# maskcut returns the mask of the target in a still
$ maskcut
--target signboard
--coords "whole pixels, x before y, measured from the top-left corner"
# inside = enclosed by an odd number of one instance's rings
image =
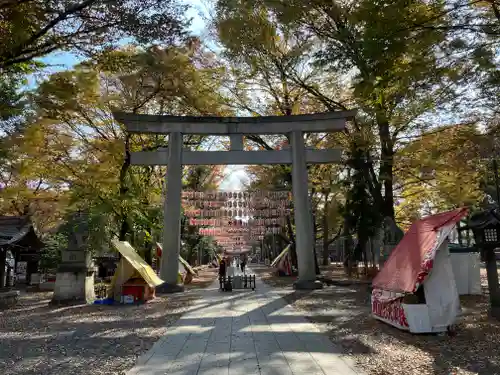
[[[84,251],[78,250],[72,250],[66,249],[64,252],[63,250],[61,256],[63,264],[64,263],[81,263],[85,264],[86,260],[86,254]]]
[[[16,274],[16,280],[20,282],[24,282],[26,281],[27,273],[27,262],[19,262],[17,263]]]

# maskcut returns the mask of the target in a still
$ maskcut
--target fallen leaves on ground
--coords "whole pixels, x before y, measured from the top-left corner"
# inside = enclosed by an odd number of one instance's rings
[[[500,374],[500,323],[488,317],[488,299],[485,288],[482,296],[461,296],[463,315],[460,319],[455,336],[428,334],[430,335],[415,335],[397,329],[372,318],[370,312],[370,294],[368,286],[355,282],[352,286],[332,286],[316,291],[296,291],[283,297],[293,306],[304,311],[308,319],[315,323],[337,344],[348,354],[355,359],[359,367],[369,375],[487,375]],[[269,267],[261,266],[251,267],[267,284],[291,288],[294,279],[275,276]],[[333,270],[327,277],[335,277]],[[338,278],[343,277],[338,273]]]
[[[158,297],[154,300],[142,305],[84,305],[65,307],[49,307],[48,304],[52,296],[52,292],[23,292],[18,303],[11,309],[0,311],[0,375],[58,375],[62,374],[87,375],[120,374],[134,365],[137,357],[149,349],[180,316],[197,296],[195,290],[210,285],[216,277],[216,270],[202,267],[185,294]]]
[[[197,270],[197,275],[195,276],[190,284],[186,285],[186,289],[190,290],[193,289],[197,289],[204,288],[209,286],[213,283],[216,278],[218,274],[218,269],[213,267],[205,266],[195,268],[196,272]]]
[[[294,281],[296,280],[296,276],[284,277],[280,277],[276,275],[275,269],[264,265],[252,264],[251,267],[252,272],[255,272],[261,279],[263,281],[267,284],[276,287],[283,287],[292,286]]]

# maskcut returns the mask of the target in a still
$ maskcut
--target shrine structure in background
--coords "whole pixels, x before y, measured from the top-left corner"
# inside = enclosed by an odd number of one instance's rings
[[[118,112],[114,114],[115,119],[124,124],[129,133],[148,134],[168,134],[168,148],[155,151],[130,152],[130,165],[167,165],[166,177],[167,185],[165,202],[163,247],[166,253],[162,260],[159,276],[167,282],[161,289],[166,292],[183,291],[176,279],[181,242],[180,238],[181,220],[182,165],[243,165],[292,164],[292,179],[293,201],[296,230],[296,245],[299,275],[295,287],[299,289],[308,289],[321,288],[322,284],[316,281],[315,264],[313,252],[314,234],[308,188],[308,179],[307,164],[325,164],[341,162],[341,149],[310,149],[305,147],[304,133],[331,133],[345,130],[346,121],[354,117],[356,111],[345,111],[303,115],[248,117],[201,117],[135,114]],[[192,151],[184,150],[183,135],[190,134],[220,136],[230,136],[230,151]],[[281,150],[244,151],[244,135],[256,135],[285,134],[289,140],[289,147]]]
[[[283,234],[286,218],[291,213],[291,193],[287,191],[258,191],[182,191],[182,204],[190,226],[199,226],[199,233],[203,235],[213,237],[220,246],[233,253],[238,252],[247,252],[268,234]]]

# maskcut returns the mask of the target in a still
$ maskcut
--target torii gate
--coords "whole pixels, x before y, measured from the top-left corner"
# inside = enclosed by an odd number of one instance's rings
[[[167,186],[164,210],[164,225],[163,246],[165,253],[161,260],[160,276],[166,282],[162,289],[167,292],[175,292],[184,290],[177,283],[178,258],[180,251],[182,165],[243,165],[292,164],[292,186],[296,232],[296,245],[299,273],[297,282],[293,285],[297,289],[312,289],[321,288],[322,284],[316,281],[313,247],[315,243],[310,203],[308,193],[308,179],[307,164],[337,163],[341,158],[341,149],[310,149],[305,147],[304,133],[318,133],[344,131],[346,120],[355,117],[355,111],[343,111],[303,115],[251,117],[202,117],[136,114],[118,112],[114,113],[114,118],[125,125],[128,133],[157,134],[168,134],[168,148],[150,152],[131,152],[131,165],[167,165],[166,182]],[[195,151],[183,150],[183,134],[230,136],[230,151]],[[286,134],[289,139],[289,147],[281,150],[263,151],[243,151],[243,136],[250,134],[262,135],[271,134]]]

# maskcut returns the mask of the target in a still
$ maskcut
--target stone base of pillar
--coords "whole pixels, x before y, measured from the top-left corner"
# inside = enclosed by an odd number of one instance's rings
[[[156,293],[161,294],[168,294],[179,293],[184,292],[184,287],[183,285],[167,283],[164,283],[156,287]]]
[[[54,287],[54,293],[50,302],[49,305],[60,306],[67,306],[92,303],[95,299],[94,284],[94,273],[85,268],[79,270],[77,269],[67,272],[63,269],[60,268],[56,275],[56,279]]]
[[[317,280],[303,281],[305,280],[298,280],[293,284],[293,288],[297,290],[312,290],[321,289],[323,288],[323,284],[321,281]]]

